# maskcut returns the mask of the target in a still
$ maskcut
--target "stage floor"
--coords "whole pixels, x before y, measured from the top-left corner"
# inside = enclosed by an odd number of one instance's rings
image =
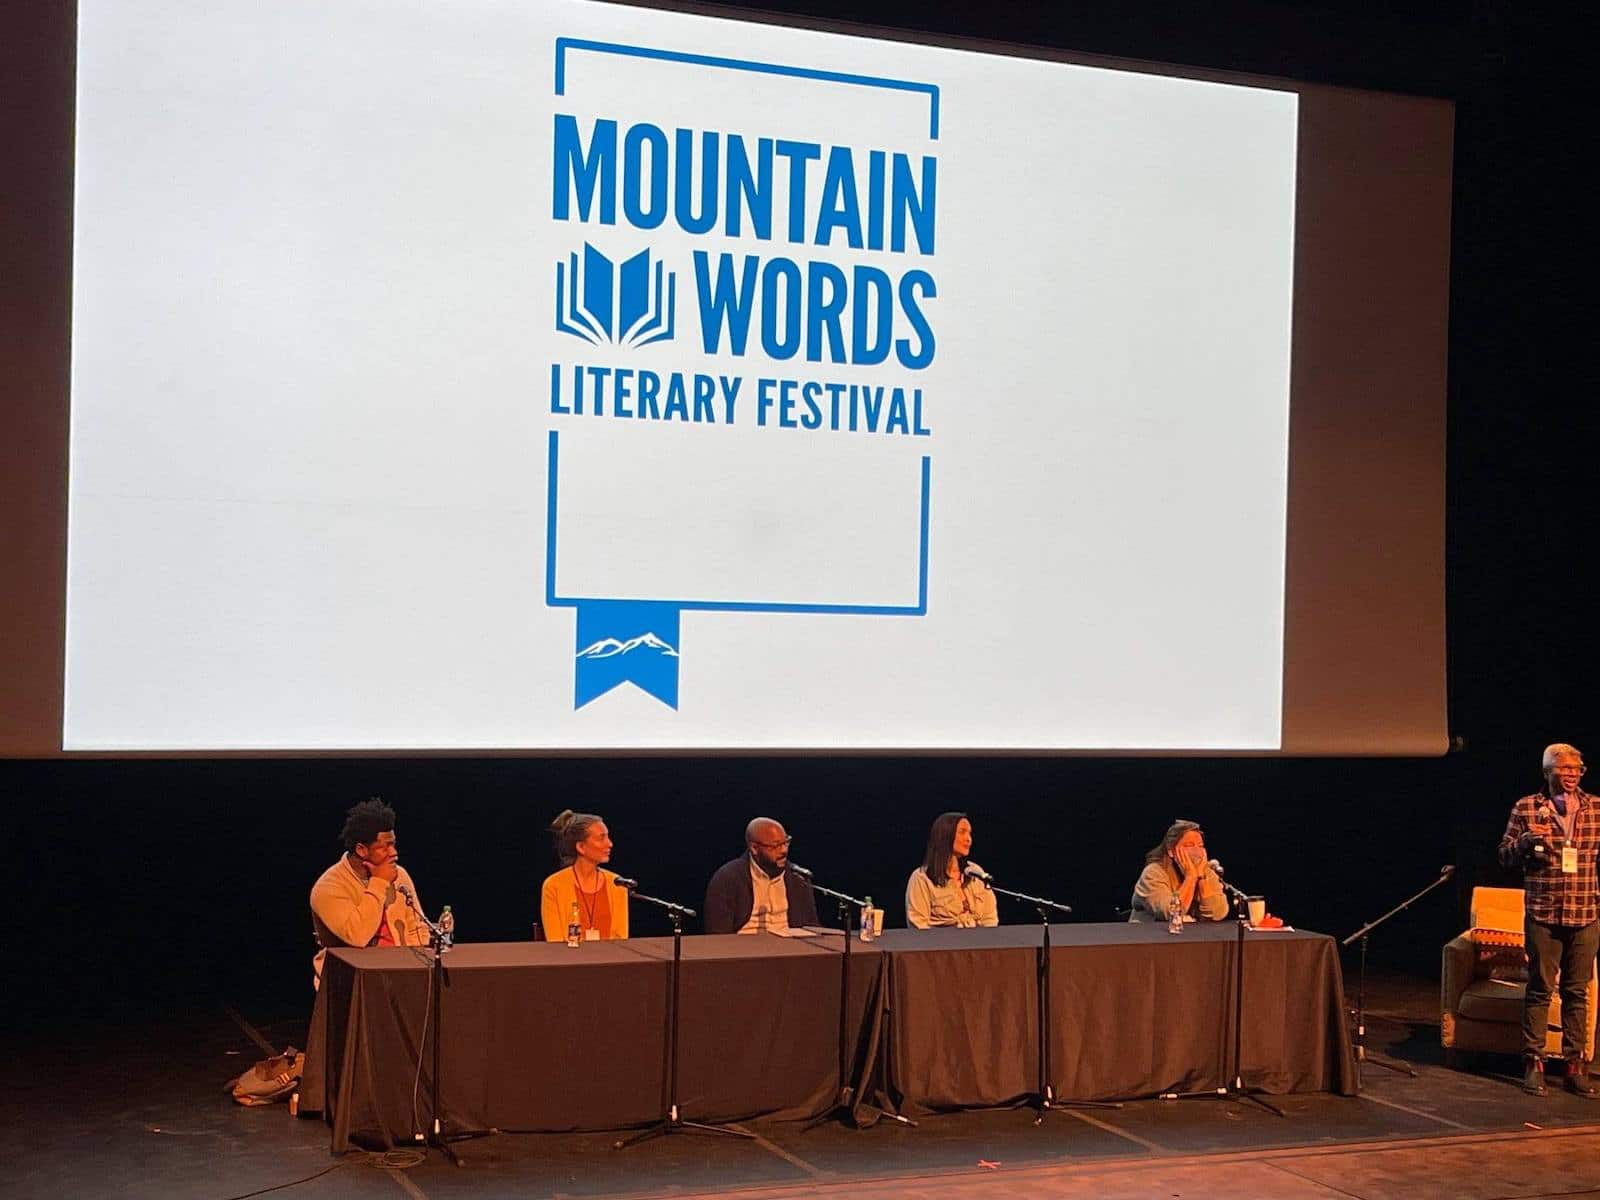
[[[1412,1065],[1416,1079],[1368,1065],[1362,1097],[1298,1096],[1274,1098],[1288,1118],[1233,1101],[1140,1101],[1115,1110],[1059,1112],[1035,1129],[1030,1110],[969,1112],[927,1118],[914,1130],[886,1122],[863,1132],[832,1124],[805,1133],[799,1124],[753,1123],[753,1142],[683,1134],[617,1153],[610,1134],[496,1136],[458,1144],[461,1168],[433,1153],[410,1165],[369,1155],[332,1159],[325,1125],[288,1118],[285,1106],[241,1109],[223,1092],[224,1081],[264,1055],[260,1044],[303,1046],[304,1019],[221,1006],[199,1014],[35,1038],[13,1028],[4,1049],[6,1117],[0,1128],[0,1195],[161,1197],[170,1200],[245,1196],[398,1198],[730,1196],[971,1197],[1091,1197],[1219,1195],[1281,1198],[1363,1198],[1600,1196],[1600,1105],[1554,1089],[1546,1099],[1527,1097],[1517,1087],[1515,1059],[1486,1059],[1472,1075],[1442,1067],[1437,1036],[1437,983],[1386,977],[1369,988],[1371,1046]]]

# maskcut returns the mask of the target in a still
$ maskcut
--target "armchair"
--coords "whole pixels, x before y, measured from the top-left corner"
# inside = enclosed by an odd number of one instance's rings
[[[1527,977],[1523,927],[1523,890],[1479,887],[1472,890],[1471,927],[1443,947],[1441,985],[1441,1036],[1447,1066],[1456,1066],[1461,1054],[1480,1052],[1519,1054],[1522,1048],[1521,1027]],[[1554,994],[1550,1006],[1544,1052],[1549,1057],[1561,1056],[1560,997]],[[1597,981],[1590,979],[1585,1056],[1593,1058],[1596,1021]]]

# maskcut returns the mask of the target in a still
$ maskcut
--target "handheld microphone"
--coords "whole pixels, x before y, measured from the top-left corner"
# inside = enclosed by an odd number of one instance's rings
[[[1542,801],[1535,814],[1538,819],[1548,822],[1553,825],[1558,821],[1556,815],[1547,797]],[[1542,855],[1546,853],[1545,834],[1533,832],[1534,842],[1531,849],[1535,855]]]
[[[987,884],[993,884],[993,877],[975,864],[968,863],[962,872],[964,877],[978,880]]]
[[[813,872],[809,869],[790,862],[785,869],[802,879],[809,880],[813,877]]]
[[[632,891],[638,888],[639,884],[636,879],[616,876],[613,881],[614,885],[629,891]]]

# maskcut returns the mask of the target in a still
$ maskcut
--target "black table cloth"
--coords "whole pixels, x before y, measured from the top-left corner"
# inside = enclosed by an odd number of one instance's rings
[[[446,956],[441,1069],[446,1130],[554,1131],[621,1128],[658,1119],[665,1099],[670,937],[567,946],[541,943],[461,945]],[[1039,925],[969,930],[891,931],[874,943],[853,942],[848,1037],[855,1094],[904,1112],[1005,1104],[1037,1088]],[[1201,923],[1169,935],[1164,925],[1121,924],[1052,926],[1052,1082],[1061,1099],[1116,1099],[1215,1088],[1232,1079],[1236,925]],[[840,935],[805,939],[729,935],[684,938],[679,1103],[686,1120],[728,1121],[763,1115],[795,1119],[827,1110],[837,1087]],[[362,1144],[406,1144],[430,1119],[431,1043],[425,1035],[430,975],[428,954],[398,948],[330,951],[309,1039],[301,1109],[325,1113],[337,1152]],[[1288,931],[1245,934],[1243,1083],[1273,1093],[1328,1090],[1353,1095],[1355,1082],[1336,945],[1325,935]]]
[[[463,944],[446,954],[440,1018],[443,1114],[445,1130],[552,1131],[617,1128],[651,1122],[663,1114],[667,1076],[666,1043],[672,938],[565,944]],[[683,940],[679,1105],[685,1119],[721,1122],[763,1115],[798,1117],[825,1111],[837,1093],[841,936],[827,933],[814,938],[690,937]],[[302,1095],[302,1107],[322,1110],[332,1127],[335,1152],[361,1144],[410,1144],[413,1131],[428,1128],[432,1080],[429,1017],[429,954],[386,948],[331,950],[325,961]],[[852,943],[850,1018],[852,1072],[875,1060],[884,958],[874,946]]]
[[[1237,927],[1226,922],[1188,924],[1181,935],[1168,934],[1165,924],[1080,924],[1051,926],[1052,1083],[1061,1099],[1106,1100],[1210,1089],[1231,1081]],[[993,928],[890,931],[878,943],[888,953],[890,1018],[886,1040],[885,1101],[910,1115],[933,1109],[1004,1104],[1036,1092],[1038,1084],[1038,963],[1043,931],[1036,924]],[[1326,1091],[1354,1094],[1355,1082],[1336,945],[1324,935],[1293,931],[1246,931],[1242,1066],[1243,1083],[1269,1092]]]

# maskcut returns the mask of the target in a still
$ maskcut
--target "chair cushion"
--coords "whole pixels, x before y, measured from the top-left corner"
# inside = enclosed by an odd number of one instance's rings
[[[1492,1022],[1521,1024],[1526,990],[1524,983],[1497,979],[1479,979],[1466,986],[1456,1007],[1462,1016],[1472,1019]]]
[[[1472,924],[1476,927],[1521,932],[1523,927],[1524,907],[1523,891],[1519,888],[1500,888],[1478,887],[1473,890],[1471,902],[1471,912]]]

